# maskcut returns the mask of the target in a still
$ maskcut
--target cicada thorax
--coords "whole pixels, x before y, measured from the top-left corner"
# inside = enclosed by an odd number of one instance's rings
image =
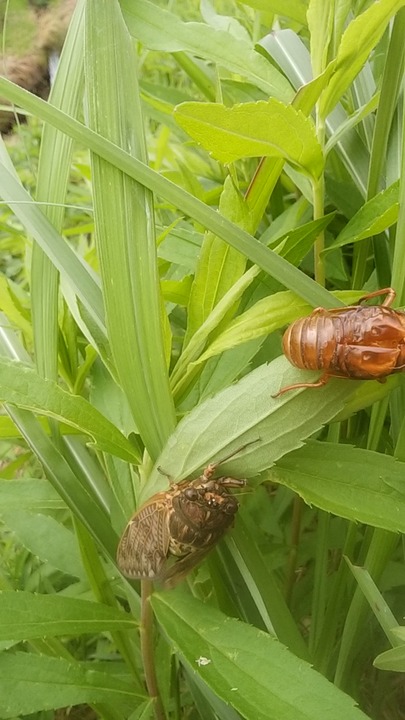
[[[173,497],[169,523],[169,533],[170,537],[169,550],[173,555],[182,556],[201,548],[209,548],[217,542],[231,525],[239,506],[238,500],[227,492],[231,482],[233,487],[243,486],[246,482],[230,478],[219,478],[215,480],[208,480],[203,476],[189,483],[185,483]]]

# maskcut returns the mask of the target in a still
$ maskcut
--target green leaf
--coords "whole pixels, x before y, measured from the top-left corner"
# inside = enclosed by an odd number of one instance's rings
[[[41,378],[33,369],[15,361],[0,358],[0,400],[62,421],[91,436],[96,446],[100,449],[116,455],[132,462],[140,462],[136,450],[120,431],[82,397],[73,395],[59,387],[55,382]]]
[[[308,27],[310,34],[311,62],[314,77],[319,76],[325,69],[327,62],[330,41],[333,28],[334,14],[335,7],[333,3],[324,2],[324,0],[310,0],[307,13]]]
[[[174,303],[175,305],[186,306],[188,305],[192,282],[191,276],[185,276],[181,281],[171,280],[164,280],[161,282],[162,294],[165,301]]]
[[[4,275],[0,275],[0,310],[6,314],[10,322],[23,333],[26,342],[30,344],[32,343],[32,327],[28,317],[28,312],[24,311],[18,299],[18,292],[22,288],[19,286],[15,286],[16,295],[13,291],[13,284]]]
[[[373,612],[382,629],[393,646],[398,646],[402,642],[397,632],[401,630],[392,612],[369,572],[366,568],[353,565],[346,556],[346,561],[358,584],[369,604],[370,608]]]
[[[128,28],[131,34],[149,48],[166,52],[175,52],[184,51],[214,63],[248,79],[267,94],[288,102],[293,98],[293,92],[288,82],[279,71],[264,60],[248,43],[236,38],[229,33],[212,28],[202,23],[192,22],[184,22],[175,15],[146,0],[139,0],[135,3],[131,0],[121,0],[121,5]]]
[[[20,509],[6,510],[1,506],[0,515],[8,528],[14,533],[18,541],[34,555],[62,572],[82,579],[86,577],[83,567],[75,535],[63,525],[52,517],[38,513],[34,513]]]
[[[20,652],[14,653],[2,652],[0,656],[0,716],[5,720],[18,716],[31,714],[35,712],[85,703],[112,703],[126,716],[146,698],[134,691],[132,683],[124,680],[110,672],[102,672],[94,668],[93,663],[78,663],[59,658]]]
[[[403,483],[405,464],[387,455],[357,448],[347,445],[312,441],[303,447],[283,457],[266,475],[266,480],[281,483],[295,491],[309,504],[353,521],[360,522],[391,531],[405,532],[405,495],[392,487],[392,483]]]
[[[355,389],[353,381],[340,379],[331,382],[321,390],[308,389],[289,392],[278,398],[272,397],[280,388],[303,379],[314,377],[314,373],[296,371],[283,356],[268,365],[260,366],[239,381],[193,409],[179,424],[165,447],[142,492],[142,500],[167,487],[167,481],[157,467],[177,480],[187,477],[193,477],[210,462],[217,461],[249,442],[253,443],[221,467],[221,471],[231,476],[252,478],[271,466],[276,460],[293,449],[301,446],[303,440],[317,430],[338,412]]]
[[[399,180],[398,180],[363,205],[360,209],[350,220],[338,236],[324,251],[324,254],[350,243],[354,243],[377,234],[396,223],[398,218],[399,208]]]
[[[373,665],[377,668],[381,670],[405,673],[405,644],[404,644],[379,654],[375,659]]]
[[[320,101],[320,115],[325,118],[339,101],[365,63],[371,52],[382,36],[391,18],[404,4],[404,0],[382,0],[372,3],[367,9],[350,23],[343,34],[337,53],[335,71],[326,90],[322,94]]]
[[[58,375],[58,338],[59,282],[58,270],[37,242],[33,246],[30,279],[36,366],[39,374],[55,380]],[[65,211],[64,204],[66,197],[73,152],[73,139],[46,123],[42,129],[36,188],[36,201],[43,204],[41,209],[57,231],[62,233]],[[82,111],[83,83],[84,2],[80,0],[76,5],[63,46],[55,77],[52,84],[48,102],[55,105],[66,113],[78,117]]]
[[[321,147],[317,139],[313,122],[300,111],[273,98],[267,101],[239,104],[229,108],[218,103],[203,103],[187,102],[175,107],[174,117],[182,128],[220,162],[228,164],[242,158],[264,156],[282,158],[314,178],[319,178],[323,168],[323,156]]]
[[[212,232],[226,241],[280,282],[304,298],[314,306],[334,307],[333,298],[328,291],[275,253],[264,246],[259,241],[203,203],[112,143],[68,116],[0,76],[0,92],[8,99],[26,108],[46,121],[59,127],[76,139],[141,183],[172,203]],[[52,252],[49,247],[48,255]]]
[[[290,229],[282,236],[278,238],[278,243],[274,249],[275,243],[271,243],[273,249],[292,264],[298,266],[301,261],[307,254],[313,246],[318,235],[327,227],[334,217],[335,213],[330,213],[320,218],[311,221],[294,229]]]
[[[30,509],[33,511],[39,511],[61,509],[66,508],[65,504],[47,480],[39,478],[20,478],[17,480],[4,480],[0,481],[0,507],[1,511],[7,511],[17,509]]]
[[[241,0],[242,3],[257,10],[268,13],[270,12],[296,21],[304,25],[306,24],[307,0],[291,0],[287,3],[282,0]]]
[[[188,309],[187,330],[184,343],[185,347],[194,333],[199,330],[213,309],[229,290],[234,287],[236,283],[244,272],[246,265],[246,257],[221,239],[208,232],[204,237],[192,287]],[[251,218],[247,204],[235,187],[229,175],[225,181],[219,204],[219,213],[246,230],[251,231]],[[225,322],[225,315],[217,325],[220,325]],[[237,302],[233,302],[233,308],[237,306]],[[229,308],[228,314],[233,309]]]
[[[7,203],[25,227],[28,233],[33,236],[43,250],[51,260],[54,265],[66,279],[85,306],[102,334],[105,334],[104,317],[104,311],[102,303],[102,297],[98,283],[94,275],[55,229],[29,194],[4,164],[0,163],[0,195]],[[56,108],[52,108],[52,112],[56,112]]]
[[[162,303],[157,268],[153,199],[150,191],[92,151],[92,181],[97,249],[101,272],[108,335],[117,372],[137,427],[151,457],[155,459],[175,425],[175,412],[169,385],[164,342],[164,324],[162,320]],[[147,157],[136,72],[136,56],[132,42],[122,17],[117,0],[89,0],[86,4],[86,53],[85,58],[87,115],[89,125],[102,135],[132,154],[143,163],[147,164]],[[133,89],[128,94],[128,82]]]
[[[107,605],[59,595],[44,595],[18,591],[18,592],[0,592],[0,640],[26,640],[45,637],[57,637],[63,635],[69,635],[94,634],[102,632],[122,630],[128,631],[137,628],[133,617]]]
[[[331,720],[352,720],[366,718],[349,697],[340,691],[306,663],[289,652],[287,648],[269,635],[237,620],[227,617],[217,610],[188,595],[177,593],[153,594],[151,602],[158,621],[183,663],[199,680],[244,717],[259,720],[323,720],[327,717]]]
[[[74,514],[80,520],[110,557],[115,557],[118,538],[112,527],[111,522],[107,514],[107,501],[101,490],[100,484],[95,488],[91,475],[85,478],[80,467],[80,475],[76,476],[66,459],[48,437],[41,424],[29,410],[17,408],[8,403],[6,407],[8,413],[31,449],[38,458],[42,465],[48,479]],[[4,316],[0,325],[0,354],[10,357],[27,358],[27,354],[15,334],[7,325]],[[77,463],[77,451],[75,459]]]

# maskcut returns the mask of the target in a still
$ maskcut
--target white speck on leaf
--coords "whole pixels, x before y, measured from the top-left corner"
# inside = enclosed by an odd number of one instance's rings
[[[199,656],[201,657],[197,658],[195,662],[196,662],[199,667],[205,666],[211,663],[211,660],[203,656]]]

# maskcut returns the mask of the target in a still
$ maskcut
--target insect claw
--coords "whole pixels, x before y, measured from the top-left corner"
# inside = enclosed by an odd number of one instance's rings
[[[173,477],[168,473],[164,470],[163,470],[161,466],[158,466],[157,469],[158,472],[162,475],[168,478],[171,483],[173,481]]]
[[[326,385],[330,378],[330,375],[324,374],[317,382],[311,383],[298,383],[289,385],[282,388],[275,394],[270,397],[276,398],[293,389],[306,388],[317,388]]]
[[[386,287],[388,288],[381,289],[367,294],[361,298],[358,302],[359,305],[364,301],[375,297],[379,297],[383,295],[387,295],[387,296],[381,305],[387,307],[389,307],[395,299],[396,295],[396,291],[390,287]]]

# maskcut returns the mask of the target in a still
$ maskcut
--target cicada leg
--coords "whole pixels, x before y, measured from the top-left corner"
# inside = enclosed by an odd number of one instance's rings
[[[276,398],[291,390],[295,389],[304,388],[318,388],[323,386],[327,384],[330,378],[330,374],[325,373],[317,382],[313,383],[298,383],[283,387],[277,393],[272,395],[273,398]]]
[[[260,437],[256,439],[248,442],[233,451],[228,455],[213,463],[209,463],[209,465],[203,470],[203,475],[206,480],[209,480],[215,472],[217,467],[233,457],[238,454],[246,448],[253,444],[254,444],[260,441]]]
[[[359,304],[360,304],[364,301],[372,298],[377,297],[384,295],[388,295],[382,303],[382,306],[389,307],[395,299],[396,295],[396,291],[392,288],[388,287],[387,288],[381,289],[368,294],[361,298],[360,297]]]

